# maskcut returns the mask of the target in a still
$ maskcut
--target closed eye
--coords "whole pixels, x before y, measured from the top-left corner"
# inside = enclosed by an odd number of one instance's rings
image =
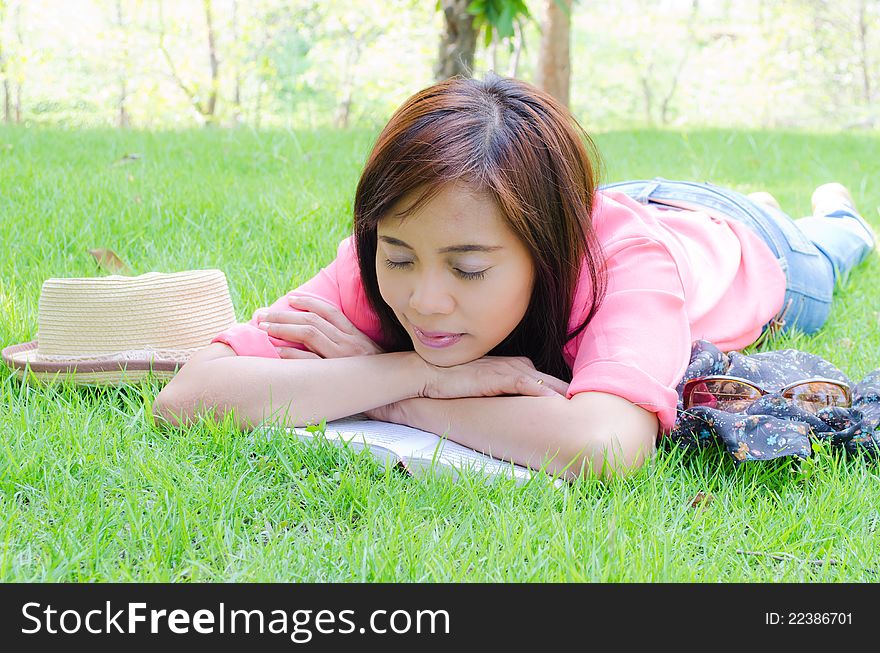
[[[483,271],[471,273],[454,268],[457,275],[466,280],[476,280],[485,278],[486,270]],[[396,262],[389,259],[385,259],[386,268],[395,269],[401,269],[413,264],[411,262]]]

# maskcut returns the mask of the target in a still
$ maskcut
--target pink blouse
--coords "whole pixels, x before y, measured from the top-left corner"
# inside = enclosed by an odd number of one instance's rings
[[[608,287],[604,301],[589,325],[565,346],[563,355],[573,375],[566,397],[591,390],[614,394],[657,414],[662,432],[670,431],[676,421],[677,387],[689,362],[692,341],[702,338],[711,341],[724,351],[744,348],[756,340],[762,328],[782,307],[786,284],[785,273],[769,247],[749,227],[722,214],[688,210],[675,210],[643,205],[617,191],[597,192],[592,221],[607,261]],[[378,318],[367,304],[351,236],[339,243],[336,259],[293,292],[322,299],[338,307],[359,330],[378,343],[382,340]],[[238,355],[280,358],[275,345],[306,349],[305,345],[277,339],[257,328],[256,311],[250,322],[238,324],[218,334],[212,341],[227,343]],[[569,322],[570,332],[585,319],[590,293],[587,271],[583,267]],[[265,311],[296,311],[283,295]]]

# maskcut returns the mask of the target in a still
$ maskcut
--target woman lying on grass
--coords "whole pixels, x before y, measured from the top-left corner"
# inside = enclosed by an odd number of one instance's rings
[[[407,100],[380,134],[356,188],[353,235],[340,243],[336,259],[300,288],[218,336],[188,362],[156,398],[153,413],[174,425],[188,424],[204,411],[233,412],[242,428],[251,428],[265,419],[300,426],[359,413],[437,433],[490,455],[566,476],[625,474],[653,455],[657,439],[676,422],[677,386],[689,361],[692,341],[703,337],[727,351],[750,345],[772,326],[814,332],[826,321],[836,279],[860,262],[874,246],[873,231],[856,212],[844,187],[827,183],[814,193],[814,216],[792,222],[767,194],[750,198],[710,184],[656,180],[620,183],[597,190],[597,157],[592,142],[564,107],[526,82],[489,75],[484,80],[454,79],[438,83]]]

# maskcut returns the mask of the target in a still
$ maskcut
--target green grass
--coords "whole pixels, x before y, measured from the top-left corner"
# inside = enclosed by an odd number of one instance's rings
[[[183,433],[155,430],[147,417],[159,385],[147,382],[118,389],[24,386],[4,367],[0,369],[0,580],[11,581],[424,581],[877,581],[880,570],[880,479],[876,464],[823,451],[809,462],[786,460],[733,466],[730,456],[716,449],[695,453],[663,448],[655,461],[630,479],[606,484],[588,480],[558,491],[541,479],[522,489],[502,480],[485,487],[471,478],[455,484],[442,477],[417,481],[381,468],[368,456],[279,437],[268,442],[237,431],[231,423],[205,421]],[[350,232],[353,190],[375,132],[263,133],[209,130],[174,133],[0,129],[0,228],[5,253],[0,259],[1,345],[34,339],[40,286],[47,276],[99,276],[88,248],[111,247],[138,273],[216,267],[226,272],[239,320],[307,279],[334,258],[338,241]],[[849,185],[866,218],[878,227],[880,135],[720,131],[628,131],[596,135],[607,164],[605,180],[656,177],[708,180],[745,191],[769,189],[794,216],[808,214],[810,190],[823,181],[837,180]],[[779,336],[763,348],[798,347],[824,356],[857,380],[880,365],[880,302],[877,298],[880,265],[875,254],[839,289],[830,321],[816,336]],[[699,491],[713,497],[702,509],[690,506]],[[113,166],[126,153],[141,153],[142,159]]]

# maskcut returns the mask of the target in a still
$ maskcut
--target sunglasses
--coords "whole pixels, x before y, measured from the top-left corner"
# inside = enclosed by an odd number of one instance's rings
[[[719,375],[713,375],[690,380],[685,385],[683,391],[683,404],[685,409],[698,406],[705,406],[731,412],[743,412],[748,405],[769,392],[748,381],[738,377]],[[814,413],[831,406],[844,407],[851,407],[851,391],[848,385],[840,381],[822,378],[812,378],[787,385],[779,390],[779,394],[807,412]]]

